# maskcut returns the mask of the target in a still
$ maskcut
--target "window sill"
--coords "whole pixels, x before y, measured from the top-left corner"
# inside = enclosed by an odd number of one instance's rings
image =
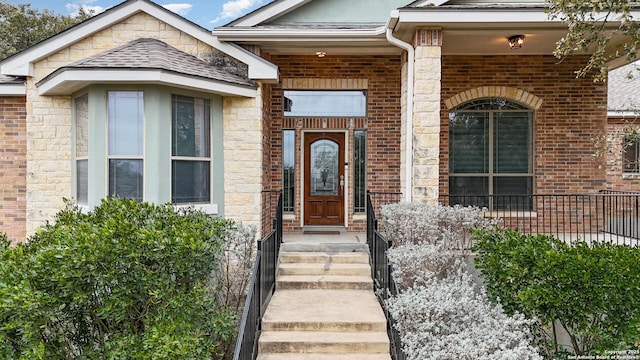
[[[295,214],[283,214],[283,220],[295,220],[296,218]]]
[[[203,212],[210,215],[218,215],[218,205],[216,204],[181,204],[179,205],[175,205],[173,206],[177,209],[186,208],[190,207]]]
[[[366,214],[365,214],[358,213],[353,215],[353,218],[354,222],[356,220],[366,220],[367,217]]]
[[[506,217],[511,218],[537,218],[537,212],[533,211],[490,211],[492,212],[486,211],[488,212],[484,212],[484,218],[504,218]]]
[[[623,179],[627,179],[631,180],[640,179],[640,173],[623,173],[622,176]]]

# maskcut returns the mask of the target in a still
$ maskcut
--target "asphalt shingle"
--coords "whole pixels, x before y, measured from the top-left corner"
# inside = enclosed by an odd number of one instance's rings
[[[233,74],[209,64],[194,56],[181,51],[159,40],[150,38],[141,38],[124,45],[90,57],[72,63],[60,69],[114,69],[153,69],[169,71],[185,75],[193,76],[247,86],[257,86],[254,82],[247,78]]]
[[[625,66],[609,71],[608,76],[608,103],[607,105],[608,111],[634,111],[640,109],[640,63],[634,63],[629,65]]]

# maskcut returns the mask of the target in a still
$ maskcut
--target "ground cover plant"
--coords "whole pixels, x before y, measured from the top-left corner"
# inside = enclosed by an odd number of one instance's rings
[[[5,236],[0,239],[0,359],[221,359],[236,333],[237,312],[234,306],[243,291],[238,279],[243,279],[245,256],[251,257],[255,233],[231,221],[213,217],[191,209],[176,210],[170,205],[155,205],[120,199],[109,199],[87,214],[70,204],[24,244],[10,245]],[[233,271],[226,271],[226,259],[234,259]]]
[[[475,265],[481,270],[490,298],[496,303],[500,303],[508,314],[523,313],[529,318],[537,319],[534,328],[540,347],[545,353],[547,358],[566,358],[578,356],[608,356],[623,354],[638,355],[640,341],[640,249],[603,243],[588,244],[581,242],[569,245],[553,237],[545,235],[525,235],[509,229],[494,228],[475,231],[474,236],[478,244],[474,248],[478,253]],[[561,340],[563,332],[569,340],[565,345]]]
[[[402,348],[408,359],[418,360],[437,359],[532,359],[542,359],[536,348],[531,345],[532,336],[530,332],[531,321],[518,314],[506,315],[499,304],[491,304],[484,290],[468,267],[471,253],[470,230],[474,228],[489,229],[496,223],[486,219],[481,209],[475,208],[432,206],[421,204],[393,204],[382,208],[381,224],[384,228],[386,237],[394,243],[387,253],[393,269],[392,274],[400,290],[399,295],[390,297],[386,304],[401,337]]]

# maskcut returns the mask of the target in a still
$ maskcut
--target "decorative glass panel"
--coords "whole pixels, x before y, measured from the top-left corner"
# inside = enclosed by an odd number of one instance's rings
[[[109,155],[134,155],[139,156],[143,155],[143,125],[144,113],[143,92],[128,91],[126,92],[108,92],[108,99]]]
[[[455,108],[456,111],[465,110],[529,110],[524,106],[506,99],[500,98],[484,98],[467,102]]]
[[[180,161],[174,160],[172,163],[172,202],[177,204],[184,203],[210,203],[211,186],[210,179],[210,161]]]
[[[295,130],[284,130],[283,133],[283,211],[288,212],[293,212],[295,208],[295,134]]]
[[[76,201],[80,204],[86,205],[88,202],[88,160],[76,160]]]
[[[172,156],[199,157],[210,157],[210,107],[209,100],[183,96],[173,95],[172,108]]]
[[[284,115],[291,117],[362,117],[366,116],[366,112],[367,98],[366,91],[358,90],[360,91],[285,91],[283,100],[284,106]]]
[[[111,159],[109,162],[109,196],[139,200],[143,199],[143,160],[115,159]]]
[[[449,150],[450,154],[450,171],[453,173],[487,173],[489,164],[489,118],[487,113],[450,113],[450,146]]]
[[[366,131],[360,130],[354,132],[354,208],[354,212],[358,213],[362,213],[366,211],[366,166],[367,162],[366,141]]]
[[[75,99],[74,105],[75,121],[75,154],[76,158],[88,157],[88,95],[85,94]]]
[[[532,137],[531,123],[529,113],[525,112],[496,112],[494,115],[493,127],[494,137],[494,173],[529,173],[531,168],[530,163],[530,152]]]
[[[338,144],[330,140],[321,140],[314,142],[311,146],[311,151],[310,155],[311,161],[310,165],[311,167],[311,195],[338,195],[338,148]]]

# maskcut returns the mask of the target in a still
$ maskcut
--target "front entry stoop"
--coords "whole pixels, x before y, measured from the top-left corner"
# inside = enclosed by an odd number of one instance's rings
[[[367,248],[362,244],[282,244],[276,289],[264,315],[258,349],[258,360],[390,360],[390,345],[386,330],[386,318],[374,294]]]

